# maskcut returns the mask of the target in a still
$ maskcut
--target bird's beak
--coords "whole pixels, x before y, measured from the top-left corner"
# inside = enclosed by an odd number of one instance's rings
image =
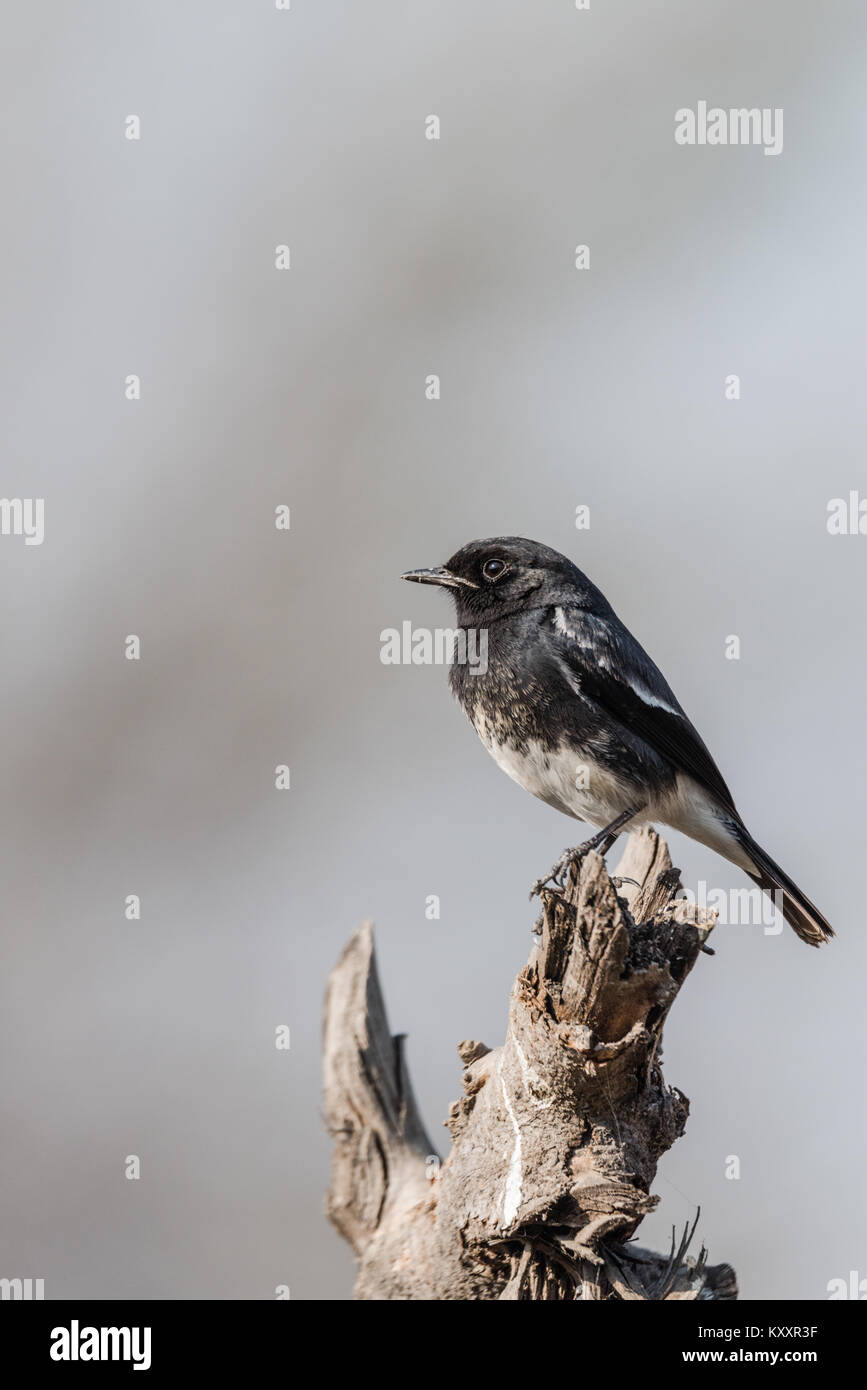
[[[454,574],[444,567],[438,567],[412,570],[401,575],[402,579],[416,583],[429,584],[455,588],[462,587],[477,589],[479,585],[470,580]]]

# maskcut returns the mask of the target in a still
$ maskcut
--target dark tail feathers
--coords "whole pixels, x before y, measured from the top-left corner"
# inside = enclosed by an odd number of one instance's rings
[[[781,909],[785,919],[802,941],[816,947],[830,940],[835,934],[827,920],[801,891],[789,876],[778,866],[752,838],[743,826],[737,825],[735,832],[740,843],[752,861],[756,871],[748,876],[766,893],[772,896],[776,893],[782,893]]]

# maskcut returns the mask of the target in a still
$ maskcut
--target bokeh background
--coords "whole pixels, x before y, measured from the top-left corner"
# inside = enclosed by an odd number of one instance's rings
[[[567,551],[595,580],[661,666],[714,751],[752,828],[827,913],[840,937],[821,953],[752,925],[719,928],[665,1030],[665,1076],[692,1099],[688,1131],[662,1165],[641,1241],[659,1246],[696,1211],[712,1260],[734,1263],[745,1298],[825,1299],[828,1280],[866,1274],[864,1075],[865,537],[828,535],[827,501],[867,487],[865,467],[865,9],[855,0],[795,7],[784,0],[667,3],[486,0],[291,0],[171,0],[17,3],[3,10],[3,495],[45,498],[45,544],[0,538],[3,915],[0,1276],[43,1277],[50,1297],[269,1298],[285,1282],[296,1299],[349,1298],[353,1263],[321,1213],[330,1156],[319,1094],[321,1001],[327,973],[359,918],[373,916],[392,1028],[406,1032],[413,1079],[433,1137],[460,1087],[457,1040],[502,1041],[509,986],[531,943],[527,886],[580,830],[503,778],[451,701],[443,668],[382,665],[381,630],[451,622],[442,594],[398,583],[403,568],[440,562],[470,537],[519,532]],[[675,145],[674,110],[708,104],[784,108],[784,153]],[[671,848],[688,884],[748,887],[738,871],[674,834]],[[575,271],[575,244],[591,245],[591,270]],[[127,374],[141,375],[142,400],[124,399]],[[141,894],[142,921],[124,919],[129,893]],[[441,375],[442,399],[425,400],[427,374]],[[441,117],[441,141],[424,139],[426,115]],[[279,763],[291,766],[291,791],[273,788]],[[727,374],[741,376],[741,400],[724,399]],[[277,505],[291,506],[291,531],[274,529]],[[291,1027],[291,1052],[275,1050],[277,1025]],[[142,639],[141,661],[123,658],[130,633]],[[125,1179],[126,1155],[141,1157],[141,1180]],[[578,504],[591,507],[590,531],[573,527]],[[426,895],[440,895],[441,919],[425,919]],[[141,140],[124,138],[127,115],[141,117]],[[292,269],[275,270],[275,246],[286,243]],[[741,660],[724,659],[728,635],[741,637]]]

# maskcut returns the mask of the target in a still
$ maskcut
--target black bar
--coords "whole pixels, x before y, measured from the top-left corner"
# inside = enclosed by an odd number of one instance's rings
[[[0,1303],[4,1364],[18,1364],[23,1374],[48,1371],[52,1377],[80,1374],[97,1377],[101,1369],[142,1380],[187,1371],[223,1378],[234,1372],[280,1372],[293,1378],[300,1349],[327,1351],[327,1370],[333,1376],[335,1343],[357,1359],[359,1340],[344,1338],[348,1321],[374,1339],[397,1335],[415,1315],[403,1304],[389,1315],[381,1305],[340,1303],[326,1321],[297,1302],[184,1302],[63,1301]],[[715,1365],[727,1369],[797,1365],[824,1375],[857,1362],[865,1328],[864,1311],[857,1302],[668,1302],[665,1308],[655,1304],[612,1301],[571,1308],[569,1329],[576,1337],[572,1370],[598,1357],[615,1357],[623,1370],[632,1354],[639,1357],[643,1371],[688,1366],[697,1377]],[[423,1337],[440,1332],[444,1315],[429,1310],[418,1330]],[[513,1333],[525,1314],[501,1310]],[[459,1314],[458,1330],[471,1331],[479,1324]],[[92,1349],[104,1353],[107,1359],[85,1359]],[[430,1342],[431,1358],[436,1362],[438,1342]],[[115,1351],[127,1360],[109,1359]],[[134,1372],[134,1357],[143,1365]],[[119,1329],[115,1335],[100,1329]]]

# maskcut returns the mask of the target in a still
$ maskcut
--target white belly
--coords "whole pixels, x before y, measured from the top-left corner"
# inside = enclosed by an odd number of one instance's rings
[[[597,763],[584,761],[573,751],[564,747],[549,749],[536,742],[529,743],[524,751],[505,744],[497,743],[487,730],[477,727],[477,731],[484,744],[502,770],[527,791],[564,813],[599,827],[607,825],[634,803],[634,791]]]
[[[609,824],[625,811],[636,806],[636,788],[596,762],[581,759],[576,752],[563,746],[552,750],[532,741],[522,750],[499,743],[481,719],[475,725],[480,738],[501,769],[528,792],[566,814],[600,828]],[[656,801],[648,801],[638,809],[629,828],[637,828],[644,824],[661,823],[679,830],[744,868],[754,867],[726,824],[725,816],[715,805],[712,798],[690,777],[680,774],[668,793]]]

